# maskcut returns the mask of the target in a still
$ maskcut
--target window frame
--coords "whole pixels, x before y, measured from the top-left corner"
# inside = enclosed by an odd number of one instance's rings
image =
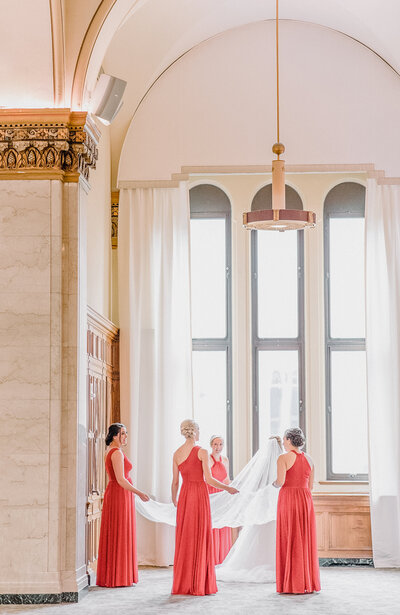
[[[232,334],[232,207],[229,198],[223,190],[211,184],[201,184],[190,189],[189,194],[189,198],[191,190],[200,186],[211,186],[220,190],[229,202],[229,211],[208,208],[206,203],[200,206],[196,204],[196,211],[192,211],[190,203],[190,220],[195,219],[225,219],[225,268],[226,286],[225,290],[226,304],[226,334],[224,338],[192,338],[192,351],[224,351],[226,354],[226,441],[225,445],[226,455],[229,459],[230,474],[232,475],[233,469],[233,405],[232,401],[233,383]]]
[[[344,182],[332,188],[325,199],[323,213],[324,285],[324,305],[325,381],[325,406],[326,428],[326,472],[327,480],[332,481],[368,482],[369,478],[367,474],[334,473],[332,468],[333,454],[332,429],[332,386],[331,357],[334,350],[349,351],[366,351],[366,345],[365,338],[331,338],[331,303],[330,280],[330,219],[335,218],[365,218],[365,187],[355,182]],[[362,202],[353,196],[346,202],[338,198],[337,202],[333,201],[329,202],[328,198],[334,189],[344,184],[350,184],[358,186],[364,190],[364,201]]]
[[[306,410],[305,361],[305,298],[304,275],[304,231],[287,231],[297,233],[297,275],[298,309],[298,333],[297,338],[258,338],[258,237],[257,232],[274,232],[272,231],[261,231],[251,230],[251,321],[252,341],[252,397],[253,401],[252,416],[252,436],[253,455],[259,448],[259,372],[258,368],[259,360],[259,352],[265,350],[294,350],[298,352],[299,415],[299,425],[305,434],[306,422]]]

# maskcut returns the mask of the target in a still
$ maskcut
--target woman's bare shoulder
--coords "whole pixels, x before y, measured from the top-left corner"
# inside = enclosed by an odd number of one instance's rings
[[[291,451],[280,454],[278,457],[278,462],[286,464],[292,457],[292,451]]]
[[[181,455],[180,454],[184,449],[185,444],[181,445],[178,449],[176,449],[173,455],[174,460],[177,456]]]

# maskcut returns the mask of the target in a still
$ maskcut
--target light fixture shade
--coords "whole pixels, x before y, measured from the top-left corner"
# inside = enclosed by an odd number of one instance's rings
[[[278,231],[295,230],[300,230],[307,227],[313,227],[316,223],[316,216],[314,212],[300,209],[286,209],[285,178],[285,162],[279,159],[272,162],[272,209],[266,209],[247,212],[243,214],[243,227],[249,230],[274,230]]]
[[[300,230],[307,227],[314,227],[316,223],[316,216],[314,212],[302,210],[274,209],[268,209],[246,212],[243,215],[243,227],[249,230],[274,230],[278,231],[293,230]]]

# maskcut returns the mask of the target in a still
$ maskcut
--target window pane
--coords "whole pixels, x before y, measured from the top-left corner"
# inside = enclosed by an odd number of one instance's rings
[[[191,219],[191,293],[192,315],[192,338],[224,338],[226,334],[226,266],[225,219]]]
[[[331,351],[331,385],[332,439],[332,469],[335,474],[368,474],[367,427],[366,373],[365,351]]]
[[[192,355],[193,377],[194,415],[199,422],[200,426],[200,442],[203,447],[208,449],[211,435],[216,434],[222,434],[226,441],[226,435],[227,411],[226,407],[227,395],[227,380],[226,382],[227,358],[226,351],[193,351]]]
[[[271,435],[283,435],[284,430],[292,426],[299,426],[299,396],[298,373],[298,351],[259,351],[258,355],[259,411],[259,446]]]
[[[365,298],[364,283],[364,218],[330,218],[330,290],[331,312],[331,338],[365,338],[365,321],[364,302]]]
[[[298,309],[297,254],[297,232],[278,233],[261,232],[257,235],[258,251],[258,338],[296,338],[298,334]]]

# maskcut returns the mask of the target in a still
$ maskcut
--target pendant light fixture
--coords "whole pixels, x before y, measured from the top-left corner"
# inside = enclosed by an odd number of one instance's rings
[[[243,225],[246,229],[253,230],[275,230],[279,231],[292,230],[299,230],[308,227],[314,227],[316,222],[316,216],[314,212],[294,209],[286,209],[285,202],[285,162],[279,158],[285,152],[285,146],[280,142],[279,91],[279,16],[278,12],[279,8],[278,4],[279,0],[276,0],[276,112],[277,134],[277,141],[272,148],[273,153],[277,156],[277,160],[272,160],[272,209],[261,210],[246,212],[243,215]]]

